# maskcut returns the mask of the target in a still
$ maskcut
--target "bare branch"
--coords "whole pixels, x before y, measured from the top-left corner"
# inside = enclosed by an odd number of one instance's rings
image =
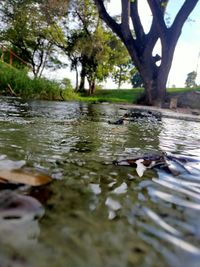
[[[104,4],[104,1],[102,0],[94,0],[95,3],[98,9],[100,16],[112,30],[113,32],[117,34],[119,38],[123,41],[129,51],[132,49],[134,56],[136,62],[137,62],[136,49],[136,45],[135,40],[134,40],[129,26],[126,21],[130,18],[129,17],[127,18],[126,19],[125,16],[127,13],[128,4],[130,0],[125,0],[125,4],[121,4],[123,5],[123,8],[124,14],[121,15],[124,16],[124,22],[124,23],[119,24],[108,14]]]
[[[121,16],[122,20],[122,25],[124,25],[124,27],[129,27],[129,23],[130,9],[130,1],[128,0],[121,0],[122,12]]]
[[[139,40],[143,39],[144,35],[144,30],[142,25],[141,22],[138,11],[138,2],[137,0],[130,2],[130,14],[132,22],[134,27],[136,38],[140,39]]]
[[[166,37],[167,27],[164,20],[164,12],[165,8],[163,8],[163,1],[153,0],[147,0],[148,3],[150,8],[153,15],[154,21],[155,19],[155,23],[157,26],[157,31],[158,31],[161,38],[161,39],[165,39]]]
[[[82,23],[84,29],[88,36],[92,36],[91,35],[87,27],[85,22],[84,21],[84,17],[83,19],[80,13],[81,12],[76,11],[75,13],[78,17]]]
[[[103,20],[113,31],[114,32],[122,39],[123,39],[123,38],[120,25],[109,15],[107,11],[103,2],[105,1],[102,0],[94,0],[95,3],[98,9],[99,13],[100,16]]]

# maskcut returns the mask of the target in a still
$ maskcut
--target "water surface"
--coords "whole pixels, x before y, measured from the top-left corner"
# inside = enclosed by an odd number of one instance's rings
[[[0,209],[0,266],[20,266],[93,267],[172,266],[185,266],[196,267],[200,264],[200,167],[198,162],[200,158],[199,135],[200,123],[163,117],[161,121],[145,119],[139,119],[125,125],[114,125],[108,124],[108,120],[115,120],[125,113],[113,105],[103,104],[99,105],[71,102],[23,101],[19,99],[7,98],[0,98],[0,167],[4,168],[8,163],[11,169],[13,165],[23,161],[26,166],[50,174],[53,179],[52,184],[33,189],[29,188],[15,189],[15,194],[31,197],[37,201],[39,210],[35,216],[30,211],[28,215],[25,211],[17,217],[6,217],[4,211]],[[191,174],[179,175],[175,177],[166,173],[147,170],[141,179],[133,168],[112,165],[113,160],[161,152],[169,152],[175,155],[186,156],[196,160],[190,167]],[[0,190],[0,200],[4,191]]]

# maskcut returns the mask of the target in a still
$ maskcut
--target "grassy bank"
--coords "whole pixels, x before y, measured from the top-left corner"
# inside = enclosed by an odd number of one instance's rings
[[[136,89],[129,89],[97,90],[94,95],[90,96],[84,95],[80,95],[74,92],[70,86],[70,84],[65,86],[68,87],[63,89],[61,84],[57,82],[48,80],[43,78],[31,79],[27,74],[26,70],[18,70],[9,65],[5,63],[0,61],[0,95],[6,95],[19,96],[23,98],[30,99],[58,100],[72,100],[85,101],[95,103],[109,102],[110,103],[125,103],[129,104],[133,103],[137,103],[137,100],[144,90],[140,88]],[[177,94],[190,91],[195,89],[185,88],[172,88],[168,89],[168,94]],[[195,90],[200,90],[200,88],[196,88]]]
[[[99,90],[92,96],[80,96],[79,98],[80,100],[94,102],[99,103],[103,102],[118,103],[136,104],[139,97],[144,91],[144,89],[140,88],[136,88],[138,89],[124,89],[116,90],[118,89],[108,90]],[[197,90],[200,91],[200,90],[199,86],[198,88],[172,88],[167,89],[167,92],[169,95],[182,93],[185,92],[189,92],[193,90]]]
[[[113,89],[107,90],[109,89],[103,90],[98,90],[94,95],[90,96],[80,96],[79,99],[85,101],[96,102],[100,102],[121,103],[136,103],[137,100],[140,95],[141,95],[143,91],[144,90],[139,88],[137,89]]]
[[[42,78],[36,78],[32,79],[27,75],[27,71],[23,70],[19,70],[5,63],[0,61],[0,95],[4,95],[19,96],[23,98],[30,99],[58,100],[65,100],[78,99],[78,96],[71,90],[73,89],[67,88],[63,89],[59,83]]]

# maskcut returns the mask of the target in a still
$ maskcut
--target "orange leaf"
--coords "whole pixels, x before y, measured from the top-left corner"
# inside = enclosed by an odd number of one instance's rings
[[[52,180],[51,177],[44,174],[38,173],[32,173],[26,172],[22,170],[0,170],[0,183],[16,183],[29,185],[34,186],[38,186],[43,185],[48,183]]]

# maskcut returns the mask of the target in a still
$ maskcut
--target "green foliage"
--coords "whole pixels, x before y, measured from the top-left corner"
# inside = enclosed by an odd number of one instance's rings
[[[109,63],[111,67],[110,70],[110,76],[113,80],[118,86],[118,89],[120,89],[121,85],[127,81],[129,81],[131,77],[131,74],[134,68],[134,66],[131,60],[127,50],[121,41],[114,35],[110,34],[110,39],[109,46],[111,49],[111,54],[109,59]]]
[[[61,82],[61,86],[64,88],[62,89],[73,90],[73,87],[70,79],[68,78],[64,78]]]
[[[198,87],[194,88],[196,89],[187,87],[183,88],[178,88],[174,87],[176,88],[172,87],[174,88],[170,88],[166,91],[171,94],[172,92],[172,94],[177,93],[189,92],[195,90],[196,91],[200,91],[200,88]]]
[[[55,48],[59,44],[64,43],[64,36],[62,31],[55,19],[53,19],[53,15],[50,19],[43,11],[42,13],[44,5],[40,3],[35,4],[35,1],[27,0],[13,0],[9,1],[3,1],[3,4],[1,6],[1,19],[4,23],[5,27],[4,26],[0,32],[0,40],[7,43],[14,51],[19,56],[25,61],[31,65],[33,73],[35,77],[40,77],[45,67],[47,67],[48,63],[55,63],[54,58],[57,57]]]
[[[30,99],[35,99],[58,100],[70,100],[78,98],[77,94],[74,93],[71,88],[65,89],[61,88],[60,84],[54,81],[51,81],[44,78],[36,78],[32,79],[28,77],[27,72],[23,70],[18,70],[7,64],[0,61],[0,95],[10,95],[11,93],[10,88],[14,94],[23,98]]]
[[[68,89],[70,88],[63,90],[62,93],[63,100],[68,100],[66,101],[70,100],[74,100],[72,101],[76,100],[80,100],[79,97],[79,96],[76,92],[75,93],[73,89]]]
[[[67,44],[66,51],[71,63],[71,69],[75,70],[78,74],[77,67],[81,66],[81,73],[82,83],[79,88],[82,91],[86,77],[90,87],[94,86],[111,76],[119,86],[124,82],[130,79],[129,75],[130,69],[130,58],[126,49],[119,39],[103,25],[99,17],[93,1],[89,0],[77,0],[72,2],[69,15],[69,22],[71,17],[73,17],[73,23],[68,24],[67,39]]]
[[[16,67],[14,68],[22,69],[27,72],[30,71],[31,68],[29,64],[22,60],[16,55],[17,51],[15,51],[15,49],[8,46],[2,46],[2,48],[0,48],[0,56],[1,60],[7,63],[10,63],[10,59],[12,56],[12,66]]]
[[[93,1],[89,0],[78,0],[73,2],[70,11],[69,18],[76,16],[76,20],[71,23],[68,30],[67,41],[68,45],[66,49],[67,54],[71,62],[71,68],[77,71],[77,67],[80,66],[82,74],[81,75],[83,79],[87,78],[90,86],[94,85],[96,81],[101,81],[106,78],[109,74],[108,68],[106,62],[108,62],[108,58],[109,48],[107,44],[109,40],[109,35],[102,26],[98,16]]]

